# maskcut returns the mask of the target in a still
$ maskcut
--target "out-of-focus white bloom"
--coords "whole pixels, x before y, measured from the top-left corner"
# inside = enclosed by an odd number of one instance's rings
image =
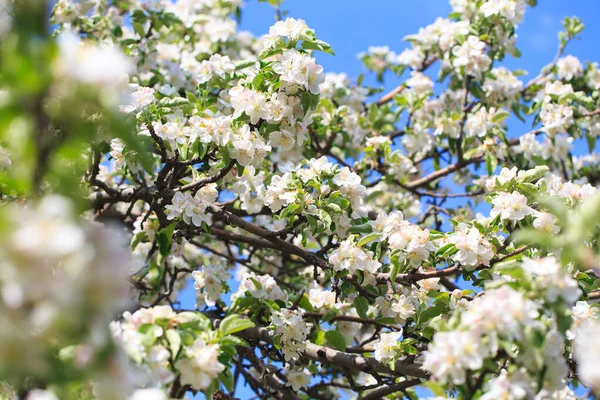
[[[598,67],[598,63],[594,61],[589,67],[586,73],[586,79],[587,83],[592,89],[596,90],[600,89],[600,70]]]
[[[298,391],[302,388],[306,388],[310,382],[311,378],[310,371],[306,368],[287,368],[287,377],[286,386],[291,386],[294,391]]]
[[[182,384],[188,384],[197,390],[202,390],[207,388],[211,383],[226,367],[219,362],[219,344],[206,344],[202,338],[197,338],[194,342],[192,346],[185,348],[185,357],[177,361],[176,367],[181,373],[180,378]]]
[[[37,389],[33,389],[35,390],[30,391],[27,396],[25,400],[59,400],[52,392],[44,390]]]
[[[552,159],[557,161],[561,160],[565,160],[568,156],[571,150],[574,139],[571,137],[564,134],[560,134],[552,138],[546,137],[544,141],[540,147],[540,151],[542,158],[547,159]]]
[[[416,123],[413,127],[412,131],[405,134],[402,138],[402,143],[406,150],[410,154],[425,154],[433,148],[434,143],[434,136],[426,129],[420,124]]]
[[[60,55],[56,65],[57,71],[61,74],[65,76],[87,84],[92,84],[104,87],[114,87],[121,82],[124,75],[129,74],[132,70],[132,64],[118,48],[109,46],[101,47],[81,40],[71,32],[62,32],[58,39]]]
[[[476,137],[474,136],[482,137],[486,136],[496,124],[492,120],[496,112],[496,108],[491,108],[488,110],[484,107],[475,112],[470,114],[469,115],[465,124],[465,133],[469,136]]]
[[[557,71],[557,75],[559,79],[563,79],[568,81],[573,79],[575,77],[579,77],[583,76],[584,69],[582,64],[576,56],[568,55],[564,57],[559,59],[556,64]]]
[[[516,152],[522,152],[525,158],[531,161],[533,157],[541,155],[542,149],[542,144],[536,141],[536,135],[532,133],[528,133],[519,137],[519,144],[514,148]]]
[[[432,341],[428,346],[428,350],[423,353],[424,357],[423,368],[428,371],[437,379],[443,382],[452,382],[456,384],[461,384],[465,382],[466,374],[467,370],[479,369],[483,364],[483,359],[487,355],[488,351],[485,346],[481,344],[478,336],[472,332],[466,331],[452,331],[448,332],[436,332]]]
[[[600,342],[597,337],[600,337],[600,323],[596,321],[580,327],[577,336],[574,341],[573,348],[573,354],[578,366],[577,371],[579,380],[586,386],[595,390],[600,389]]]
[[[156,345],[151,348],[147,358],[150,369],[154,378],[157,378],[161,383],[166,384],[171,383],[175,376],[169,367],[169,363],[171,355],[169,351],[164,347],[160,345]]]
[[[69,216],[72,211],[70,204],[66,199],[58,196],[51,196],[43,199],[39,206],[37,215],[25,215],[26,219],[22,221],[22,226],[16,229],[12,237],[12,246],[19,251],[32,255],[54,257],[66,256],[81,250],[85,243],[85,232],[77,224],[69,222]]]
[[[542,122],[544,131],[550,135],[554,135],[558,133],[566,133],[566,129],[573,124],[573,108],[570,106],[562,104],[544,103],[540,112],[540,118]]]
[[[0,170],[10,167],[11,163],[10,152],[6,149],[0,146]]]
[[[491,69],[491,73],[496,79],[490,78],[486,79],[482,87],[487,96],[486,99],[497,101],[502,101],[506,100],[510,102],[514,101],[523,89],[523,82],[518,79],[511,71],[504,67],[500,67]]]
[[[546,297],[549,302],[554,302],[560,297],[569,304],[574,304],[581,294],[577,281],[570,277],[558,262],[555,257],[545,257],[536,260],[528,258],[523,258],[523,269],[529,273],[535,280],[537,285],[546,291]]]
[[[406,49],[401,53],[397,57],[395,61],[399,64],[408,66],[414,69],[417,69],[421,67],[425,59],[425,54],[421,50],[417,48],[411,49]]]
[[[499,376],[488,381],[485,387],[486,391],[484,395],[480,398],[486,400],[495,400],[499,399],[512,400],[526,399],[532,389],[531,382],[527,377],[526,373],[519,371],[509,375],[505,369],[503,369]]]
[[[535,400],[579,400],[576,394],[567,386],[563,388],[558,390],[553,391],[549,391],[545,389],[541,391],[536,395]]]
[[[406,84],[414,93],[418,95],[422,95],[430,93],[434,85],[430,78],[421,72],[413,71],[411,74],[411,78],[407,79]]]
[[[139,389],[134,392],[129,398],[129,400],[167,400],[167,396],[161,389],[153,388],[147,389]]]
[[[493,340],[498,335],[504,335],[512,339],[522,337],[522,331],[526,326],[536,326],[536,318],[540,315],[534,303],[527,299],[520,293],[507,286],[503,286],[497,289],[488,290],[485,295],[474,299],[469,305],[468,309],[462,314],[462,323],[474,332],[481,334],[489,334]],[[496,344],[492,341],[492,347],[495,348]]]
[[[600,314],[599,310],[596,306],[591,306],[588,302],[582,301],[577,301],[577,302],[571,311],[572,315],[572,323],[571,328],[567,331],[566,335],[567,339],[571,340],[576,337],[580,328],[588,325],[594,323],[599,320]]]
[[[109,324],[107,318],[119,308],[127,306],[129,299],[127,275],[134,268],[127,238],[119,229],[105,228],[97,224],[86,224],[76,221],[74,214],[75,210],[67,199],[53,194],[23,208],[15,203],[3,206],[1,217],[5,228],[0,234],[0,257],[2,266],[0,280],[0,370],[9,367],[23,374],[34,376],[50,367],[48,356],[56,352],[56,343],[78,343],[89,340],[91,357],[82,357],[81,368],[85,368],[99,346],[104,342],[102,329],[97,329],[103,322]],[[89,329],[94,329],[94,340],[90,340],[92,333]]]
[[[556,234],[560,231],[560,227],[556,223],[556,218],[552,214],[545,212],[539,212],[537,211],[533,214],[535,215],[535,219],[532,226],[536,229],[544,231],[551,234]]]
[[[494,15],[498,15],[503,17],[510,21],[514,25],[518,24],[522,21],[526,8],[526,4],[524,0],[488,0],[481,6],[480,11],[486,18]]]
[[[324,289],[319,287],[315,287],[310,289],[308,293],[308,298],[312,306],[316,309],[321,309],[334,306],[336,302],[336,295],[333,291]]]

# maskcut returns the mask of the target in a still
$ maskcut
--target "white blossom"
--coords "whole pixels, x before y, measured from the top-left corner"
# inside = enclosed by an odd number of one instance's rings
[[[489,67],[491,61],[485,51],[486,47],[485,43],[475,36],[469,36],[464,43],[453,48],[452,53],[454,57],[452,64],[458,73],[463,66],[467,75],[472,75],[478,77]]]
[[[398,332],[386,333],[382,333],[379,340],[374,344],[374,350],[375,348],[374,356],[377,361],[383,362],[387,362],[391,360],[398,354],[396,349],[402,337],[402,331],[396,331]]]
[[[579,77],[583,76],[583,66],[579,60],[579,59],[571,55],[569,55],[559,59],[556,64],[557,71],[557,75],[559,79],[563,79],[568,81],[573,79],[575,77]]]
[[[490,213],[490,217],[495,217],[499,214],[502,219],[514,221],[518,221],[529,215],[533,214],[534,210],[526,204],[528,203],[527,197],[516,191],[511,192],[513,193],[503,192],[499,192],[496,197],[492,201],[493,207]]]
[[[381,263],[373,258],[374,256],[372,252],[356,246],[353,238],[351,237],[340,243],[339,247],[331,253],[329,259],[335,271],[346,270],[353,274],[355,274],[357,270],[368,272],[372,274],[376,273],[381,266]]]
[[[182,384],[188,384],[193,388],[197,390],[202,390],[208,388],[212,381],[218,377],[218,374],[225,370],[225,366],[219,362],[218,358],[219,354],[219,344],[208,344],[201,338],[197,338],[194,342],[192,346],[185,348],[185,357],[177,361],[176,366],[181,373],[180,378]]]
[[[463,223],[457,225],[453,234],[449,235],[448,242],[455,245],[459,251],[452,257],[458,262],[468,268],[473,268],[480,264],[488,265],[494,254],[492,246],[475,227],[469,227]]]

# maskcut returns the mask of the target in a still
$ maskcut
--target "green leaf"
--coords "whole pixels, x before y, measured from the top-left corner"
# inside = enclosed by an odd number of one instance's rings
[[[244,340],[236,336],[231,335],[227,335],[222,337],[219,342],[222,345],[232,346],[234,347],[238,346],[243,347],[249,347],[248,343]]]
[[[190,102],[187,98],[179,97],[170,98],[168,97],[163,97],[159,102],[159,106],[171,108],[179,106],[186,105],[190,104]]]
[[[349,233],[371,233],[372,231],[372,227],[369,223],[366,223],[362,224],[353,226],[349,229]]]
[[[230,161],[230,155],[229,150],[227,146],[223,146],[222,148],[221,146],[221,155],[222,159],[220,165],[219,163],[219,168],[223,168],[229,165]]]
[[[181,347],[181,341],[182,341],[181,337],[177,331],[173,329],[168,329],[166,332],[166,337],[169,343],[169,348],[171,352],[173,360],[174,358],[175,360],[177,356]]]
[[[492,122],[494,123],[498,123],[504,120],[510,116],[510,113],[506,111],[502,110],[503,111],[498,111],[492,118]]]
[[[172,241],[173,235],[177,222],[174,222],[165,228],[164,228],[158,232],[157,239],[159,246],[159,251],[162,256],[167,256],[170,252],[172,245]]]
[[[315,40],[303,40],[301,46],[302,48],[312,50],[316,50],[324,52],[333,55],[335,55],[331,47],[328,43],[325,42],[317,39],[313,39]]]
[[[142,24],[137,22],[135,22],[132,24],[135,32],[141,37],[145,37],[146,33]]]
[[[310,312],[314,311],[313,307],[307,295],[305,294],[304,293],[298,302],[298,305],[302,308]]]
[[[493,175],[496,168],[497,168],[498,162],[497,158],[494,156],[490,154],[489,153],[486,157],[486,167],[488,175],[491,176]]]
[[[424,310],[419,316],[418,320],[418,324],[421,325],[430,320],[440,315],[444,312],[443,308],[437,305],[434,305]]]
[[[535,167],[535,168],[524,171],[519,172],[517,177],[520,182],[528,183],[536,181],[543,177],[545,173],[549,170],[548,166],[544,165],[540,165]]]
[[[591,134],[586,134],[586,139],[588,147],[588,151],[591,153],[594,151],[596,144],[597,137],[590,135]]]
[[[254,60],[238,60],[240,61],[235,61],[234,64],[236,70],[240,70],[254,65],[257,62]]]
[[[369,318],[367,316],[369,305],[368,301],[365,297],[361,296],[356,296],[354,300],[353,304],[357,311],[357,312],[361,318],[365,319]]]
[[[447,251],[448,253],[452,250],[451,249],[455,248],[455,245],[451,243],[450,243],[448,244],[447,244],[438,249],[435,255],[435,257],[439,257],[445,255]]]
[[[332,223],[332,221],[331,217],[326,211],[322,210],[317,210],[316,214],[322,222],[325,228],[325,229],[329,229]]]
[[[332,345],[331,346],[339,351],[345,351],[346,347],[346,343],[345,339],[341,333],[337,331],[333,330],[332,330],[325,332],[325,338],[328,344]]]
[[[219,374],[219,379],[223,384],[227,390],[227,391],[232,392],[233,392],[234,388],[234,380],[233,376],[231,372],[231,368],[225,368],[225,370]]]
[[[147,236],[147,232],[145,231],[140,231],[134,235],[132,239],[131,246],[132,250],[136,250],[135,249],[139,243],[148,238]]]
[[[402,264],[398,261],[400,260],[396,260],[391,263],[392,266],[390,272],[390,280],[393,282],[395,282],[397,276],[400,271],[401,265]]]
[[[246,318],[242,318],[238,315],[234,314],[224,318],[219,327],[219,329],[222,333],[225,336],[251,328],[255,326],[254,322],[253,322]]]
[[[318,345],[323,345],[325,340],[325,332],[322,330],[317,328],[313,334],[312,336],[313,338],[313,342]]]
[[[180,329],[188,329],[205,331],[209,329],[211,325],[210,321],[207,317],[200,313],[191,311],[185,311],[177,314],[177,321]]]
[[[335,311],[330,310],[326,312],[321,319],[322,322],[326,323],[332,320],[337,314]]]
[[[538,187],[531,183],[520,183],[516,185],[520,192],[530,199],[532,199],[536,198],[539,192]]]
[[[370,242],[379,238],[380,238],[381,234],[377,232],[373,232],[361,238],[357,244],[357,247],[360,248],[364,245]]]

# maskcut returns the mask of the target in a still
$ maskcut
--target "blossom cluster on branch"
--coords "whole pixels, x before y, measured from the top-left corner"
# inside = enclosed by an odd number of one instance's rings
[[[344,74],[325,71],[316,57],[334,52],[302,19],[289,17],[274,0],[277,21],[260,37],[238,30],[242,0],[18,0],[0,0],[0,398],[25,400],[86,399],[168,400],[202,393],[209,399],[239,399],[241,387],[264,399],[578,399],[576,393],[600,394],[600,312],[600,249],[600,160],[595,151],[600,129],[600,68],[566,53],[568,43],[583,31],[581,19],[565,17],[555,58],[537,74],[506,68],[504,59],[520,57],[516,29],[536,0],[450,0],[452,13],[404,38],[410,46],[398,53],[385,46],[372,46],[358,58],[378,80],[398,80],[396,87],[386,94]],[[195,305],[185,300],[186,289],[195,294]]]

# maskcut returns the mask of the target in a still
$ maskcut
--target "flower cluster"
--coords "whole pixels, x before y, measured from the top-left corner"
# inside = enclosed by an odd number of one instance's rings
[[[538,324],[537,320],[539,313],[535,304],[506,285],[498,289],[486,291],[486,295],[472,301],[466,311],[462,313],[461,322],[461,328],[446,332],[439,332],[434,335],[433,341],[425,354],[424,368],[432,373],[437,380],[444,381],[449,380],[460,384],[465,382],[467,371],[481,368],[485,359],[496,354],[502,336],[520,340],[524,338],[525,328],[530,326],[534,327]]]
[[[299,360],[302,352],[306,345],[305,341],[309,331],[307,326],[302,317],[301,313],[297,310],[283,309],[280,311],[274,311],[271,317],[272,324],[275,326],[275,331],[278,336],[280,343],[282,347],[282,351],[286,361]]]
[[[197,338],[194,342],[192,346],[187,347],[185,353],[185,357],[180,359],[175,366],[181,373],[181,382],[188,385],[197,390],[206,389],[211,383],[226,367],[219,362],[219,344],[207,344],[202,338]]]
[[[13,204],[2,209],[0,220],[7,229],[2,231],[0,253],[3,261],[0,282],[1,337],[0,350],[1,358],[0,369],[11,368],[17,381],[26,376],[42,379],[48,371],[62,364],[52,356],[66,346],[79,345],[74,352],[77,358],[67,360],[68,364],[84,370],[104,361],[100,355],[111,343],[106,326],[111,314],[128,305],[129,294],[126,276],[137,268],[127,247],[127,240],[118,228],[105,228],[97,224],[81,223],[74,218],[75,207],[68,199],[54,195],[42,198],[38,202],[24,206]],[[125,367],[119,361],[112,360],[118,366]]]
[[[187,192],[178,192],[173,196],[171,204],[166,206],[167,214],[167,218],[171,220],[180,217],[188,224],[192,224],[198,227],[202,226],[202,222],[211,225],[212,221],[211,215],[207,211],[214,203],[218,197],[218,193],[216,189],[216,184],[211,183],[199,189],[194,196]]]
[[[370,222],[374,232],[380,234],[381,240],[387,240],[388,246],[393,253],[398,255],[400,261],[407,261],[414,268],[419,267],[429,256],[436,248],[435,244],[430,240],[430,233],[428,229],[423,229],[417,225],[405,220],[402,212],[398,211],[394,211],[388,215],[382,214],[375,220]]]
[[[347,271],[351,274],[356,274],[357,271],[362,271],[371,274],[375,274],[381,267],[381,263],[375,259],[372,252],[358,247],[354,237],[350,236],[345,241],[341,242],[339,247],[331,253],[329,259],[335,271]]]
[[[448,242],[454,245],[458,251],[452,257],[454,260],[464,266],[467,270],[471,270],[480,265],[488,266],[494,255],[494,248],[492,245],[476,227],[470,227],[464,223],[459,223],[455,228],[455,232],[448,236]]]

